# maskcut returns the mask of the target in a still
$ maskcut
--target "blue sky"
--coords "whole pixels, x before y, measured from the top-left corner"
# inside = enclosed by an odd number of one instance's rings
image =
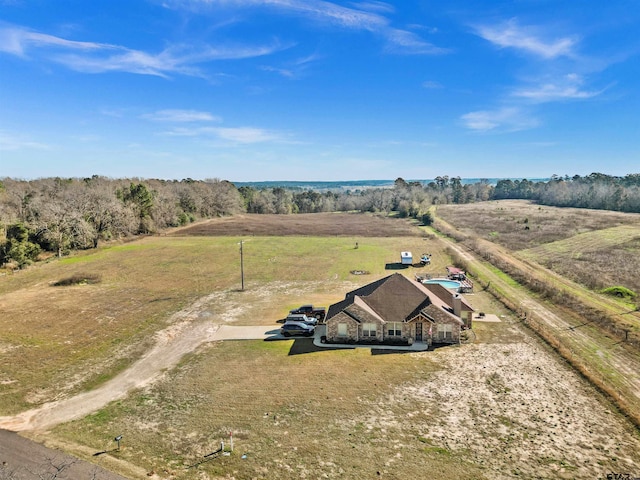
[[[615,175],[640,172],[640,2],[616,0],[413,1],[225,0],[0,0],[0,176],[19,178],[104,176],[179,179],[219,178],[234,181],[289,180],[424,179],[442,175],[469,177],[542,177],[600,172]]]

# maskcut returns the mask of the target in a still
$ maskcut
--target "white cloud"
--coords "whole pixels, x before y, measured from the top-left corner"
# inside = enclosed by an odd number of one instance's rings
[[[217,122],[222,121],[220,117],[212,115],[211,113],[207,112],[193,110],[165,109],[166,110],[161,110],[151,113],[141,115],[142,118],[154,121],[167,122],[210,122],[214,121]]]
[[[305,72],[319,57],[317,54],[312,54],[287,63],[284,67],[278,67],[270,65],[264,65],[259,68],[265,71],[276,73],[284,77],[293,79],[301,77]]]
[[[30,140],[22,135],[16,135],[6,132],[0,131],[0,151],[14,151],[26,149],[46,150],[50,150],[51,146]]]
[[[273,132],[264,129],[252,127],[203,127],[199,128],[177,128],[164,132],[165,135],[174,136],[196,137],[203,136],[213,137],[234,143],[247,144],[269,142],[281,140],[281,136]]]
[[[261,66],[260,68],[265,71],[270,72],[276,73],[284,77],[289,78],[294,78],[296,75],[294,71],[290,69],[281,68],[270,66]]]
[[[0,51],[18,56],[25,56],[25,51],[31,48],[57,47],[74,50],[88,51],[95,50],[111,50],[119,48],[108,44],[89,42],[72,41],[49,35],[31,31],[20,27],[5,27],[0,29]]]
[[[513,91],[512,96],[523,98],[539,103],[575,99],[588,99],[599,95],[605,90],[589,91],[581,89],[584,80],[578,75],[574,74],[570,74],[554,81],[549,81],[530,87],[521,88]]]
[[[446,53],[450,50],[444,48],[438,47],[430,43],[423,40],[417,35],[415,33],[404,30],[394,29],[388,28],[384,35],[389,42],[387,47],[387,51],[391,51],[395,53],[416,54],[441,54]]]
[[[387,42],[386,50],[393,53],[416,54],[439,54],[447,52],[447,49],[439,48],[424,40],[414,33],[409,31],[390,27],[390,21],[383,15],[393,13],[394,9],[392,5],[384,2],[374,1],[368,1],[350,4],[355,8],[345,7],[332,2],[321,0],[187,0],[165,0],[163,5],[178,8],[190,8],[201,12],[212,11],[218,14],[220,8],[227,6],[240,8],[261,7],[271,8],[289,14],[296,14],[320,22],[328,23],[348,29],[367,31],[380,36]]]
[[[223,139],[239,143],[258,143],[277,140],[278,136],[271,132],[262,129],[249,127],[239,127],[235,128],[221,128],[215,129],[218,136]]]
[[[249,46],[242,45],[210,46],[170,46],[158,53],[150,53],[121,46],[100,43],[72,41],[50,35],[35,32],[19,27],[0,27],[0,51],[28,59],[28,52],[35,56],[41,53],[42,60],[61,64],[73,70],[88,73],[99,73],[115,71],[166,77],[173,73],[194,76],[204,76],[196,66],[200,64],[217,60],[243,59],[268,55],[289,47],[275,42],[269,45]]]
[[[537,127],[539,124],[538,120],[532,117],[526,112],[519,108],[513,107],[505,107],[495,110],[486,110],[470,112],[461,116],[462,123],[469,129],[481,132],[496,131],[507,131],[509,132],[523,130]]]
[[[476,28],[477,33],[483,38],[502,48],[512,48],[525,51],[545,59],[552,59],[563,56],[571,57],[574,53],[573,50],[577,43],[576,37],[562,37],[551,40],[540,38],[540,35],[535,27],[528,27],[520,26],[514,18],[499,26],[481,26]]]
[[[364,1],[360,2],[353,2],[350,4],[358,9],[363,10],[374,12],[387,13],[391,13],[395,12],[394,6],[388,3],[380,1]]]
[[[422,83],[423,88],[430,89],[439,89],[443,88],[442,84],[436,81],[426,81]]]

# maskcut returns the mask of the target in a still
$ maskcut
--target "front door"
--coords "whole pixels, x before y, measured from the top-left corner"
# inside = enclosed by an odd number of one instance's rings
[[[423,339],[422,328],[423,324],[420,322],[418,322],[415,324],[416,330],[415,340],[421,342]]]

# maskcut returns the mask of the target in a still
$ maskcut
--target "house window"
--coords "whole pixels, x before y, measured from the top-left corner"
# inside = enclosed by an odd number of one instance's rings
[[[339,323],[338,326],[338,336],[341,337],[346,337],[347,335],[347,324],[345,323]]]
[[[399,322],[392,322],[387,324],[387,332],[388,336],[398,336],[398,337],[402,335],[402,324]]]
[[[376,324],[372,323],[364,323],[362,328],[363,334],[362,332],[363,337],[376,337]]]
[[[438,324],[437,326],[437,330],[439,339],[444,340],[452,340],[453,326],[452,324]]]

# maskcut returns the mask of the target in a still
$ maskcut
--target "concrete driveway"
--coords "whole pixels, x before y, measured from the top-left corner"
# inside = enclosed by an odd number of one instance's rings
[[[213,336],[213,341],[222,340],[251,340],[278,339],[285,338],[280,335],[280,325],[268,326],[246,326],[224,325],[220,325],[218,329]]]

